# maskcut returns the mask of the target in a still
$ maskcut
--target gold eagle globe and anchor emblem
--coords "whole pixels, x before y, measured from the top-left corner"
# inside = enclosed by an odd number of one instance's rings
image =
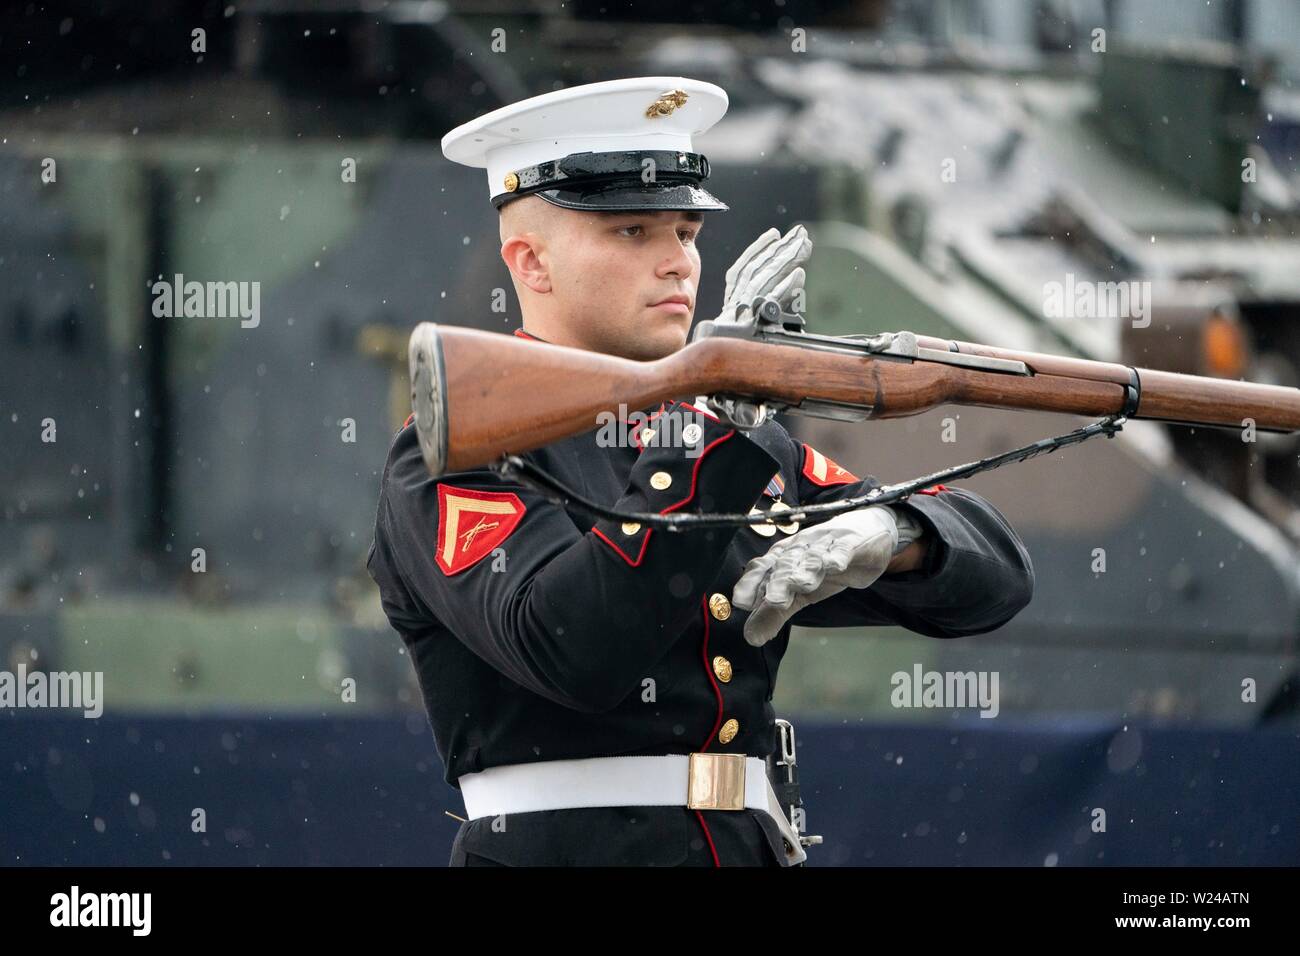
[[[645,116],[652,119],[669,115],[678,108],[685,105],[689,95],[684,91],[679,89],[673,89],[662,94],[646,109]]]

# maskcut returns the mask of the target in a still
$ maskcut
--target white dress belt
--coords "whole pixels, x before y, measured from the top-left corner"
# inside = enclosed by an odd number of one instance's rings
[[[469,819],[538,811],[595,807],[650,806],[687,806],[689,755],[675,754],[648,756],[619,756],[546,761],[492,767],[480,772],[461,775],[458,780]],[[795,831],[783,812],[767,776],[765,760],[756,756],[745,758],[745,807],[763,812],[774,819],[792,850],[786,850],[787,865],[804,862],[806,855]]]

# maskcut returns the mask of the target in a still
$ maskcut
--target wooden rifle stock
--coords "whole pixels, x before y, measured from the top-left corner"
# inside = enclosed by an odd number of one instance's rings
[[[509,453],[520,454],[601,425],[599,414],[641,409],[666,400],[718,394],[761,401],[799,411],[799,405],[855,410],[860,419],[885,419],[917,414],[946,403],[1098,416],[1126,414],[1128,418],[1238,428],[1249,417],[1259,431],[1300,431],[1300,389],[1164,372],[1068,357],[1000,349],[922,336],[913,337],[921,352],[914,358],[834,347],[834,339],[815,335],[817,347],[709,335],[660,360],[642,362],[495,333],[421,322],[410,338],[410,361],[413,407],[424,460],[433,476],[484,466]],[[1023,364],[1019,373],[953,364],[986,360]]]

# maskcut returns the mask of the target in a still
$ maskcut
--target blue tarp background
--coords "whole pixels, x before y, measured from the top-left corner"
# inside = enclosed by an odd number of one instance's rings
[[[1300,733],[1293,729],[1183,728],[970,720],[941,727],[794,720],[809,832],[824,835],[826,844],[810,849],[811,865],[1155,865],[1300,865]],[[106,716],[96,720],[6,712],[0,719],[0,861],[5,865],[445,865],[457,825],[443,810],[464,814],[459,794],[442,781],[442,767],[423,716],[341,719],[238,715],[199,718]],[[207,833],[191,832],[192,809],[205,810]],[[1093,809],[1106,811],[1106,833],[1092,832]]]

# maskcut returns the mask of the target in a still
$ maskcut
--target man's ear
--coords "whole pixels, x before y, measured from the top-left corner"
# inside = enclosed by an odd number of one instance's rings
[[[551,292],[551,282],[548,270],[541,256],[542,245],[535,234],[525,233],[509,237],[501,246],[501,256],[516,281],[532,291],[542,295]]]

